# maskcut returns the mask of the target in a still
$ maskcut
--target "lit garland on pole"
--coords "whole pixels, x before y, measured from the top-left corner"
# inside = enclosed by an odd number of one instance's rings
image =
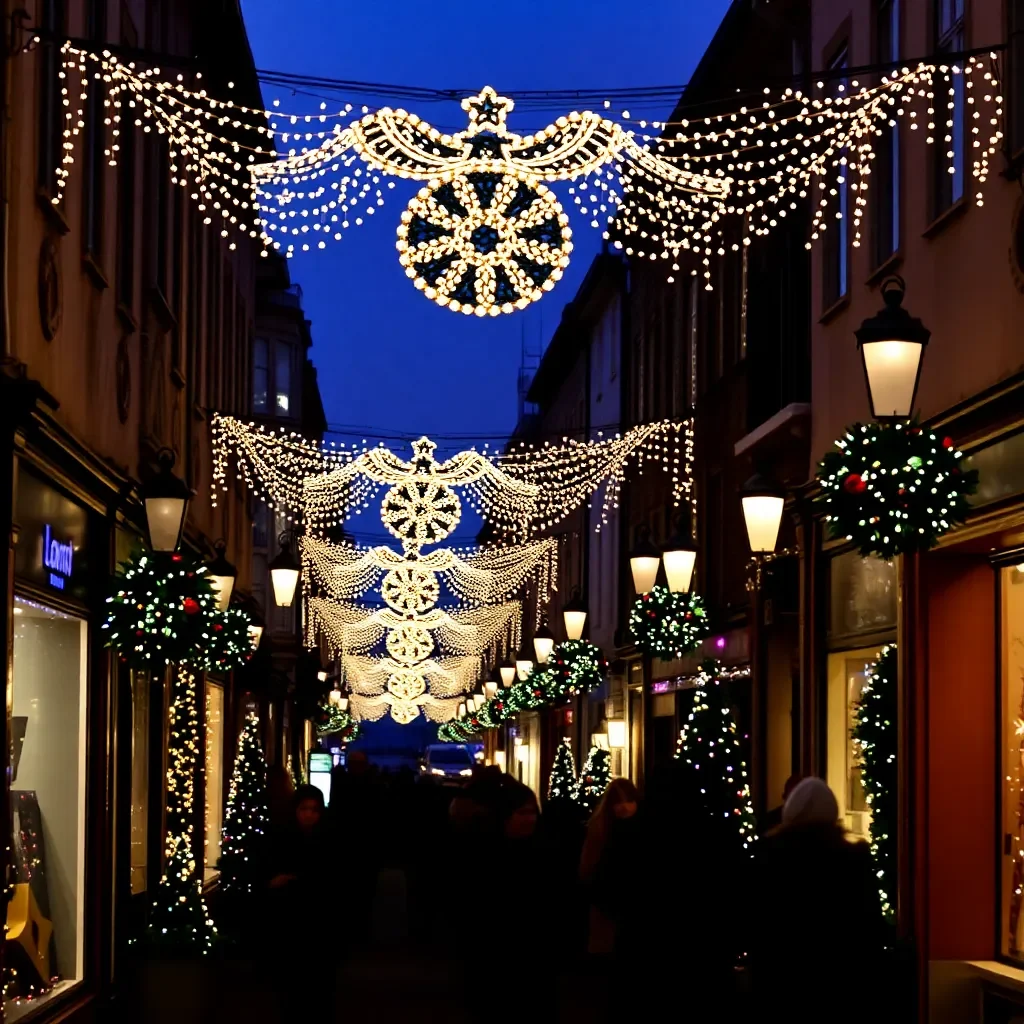
[[[714,819],[729,819],[734,820],[738,838],[743,848],[749,852],[756,837],[756,821],[751,800],[747,766],[743,756],[742,743],[723,685],[721,663],[709,659],[702,667],[693,696],[693,707],[679,738],[675,757],[685,763],[693,772],[695,784],[708,813]]]
[[[650,592],[638,596],[630,611],[629,626],[638,648],[646,654],[668,660],[677,659],[697,648],[709,632],[707,613],[701,597],[694,593],[675,593],[663,586],[655,585]]]
[[[79,136],[84,137],[92,90],[99,90],[110,138],[102,138],[111,165],[118,164],[123,130],[154,131],[168,141],[171,182],[189,191],[206,221],[228,239],[236,231],[287,253],[324,249],[377,212],[398,179],[422,183],[402,217],[396,245],[407,275],[426,297],[464,315],[493,316],[524,308],[552,286],[568,261],[571,246],[568,219],[543,183],[563,182],[587,222],[631,256],[661,263],[670,283],[688,262],[710,287],[712,259],[775,230],[801,202],[812,203],[811,240],[819,239],[838,212],[840,185],[848,181],[857,198],[850,216],[852,245],[859,246],[877,137],[899,121],[941,146],[943,115],[952,120],[960,96],[972,163],[958,171],[948,150],[946,169],[975,183],[977,204],[1004,135],[996,53],[921,61],[887,72],[873,85],[851,81],[833,94],[832,82],[817,81],[808,89],[765,89],[760,102],[689,121],[636,123],[624,109],[619,120],[589,111],[572,111],[528,135],[513,133],[506,121],[515,103],[488,86],[461,101],[468,121],[463,131],[445,134],[407,110],[385,107],[351,120],[352,104],[328,113],[326,101],[314,112],[261,110],[208,94],[199,77],[187,82],[68,42],[62,45],[63,153],[54,204],[62,202]],[[740,225],[741,237],[733,242],[729,222]]]
[[[222,832],[221,856],[218,866],[221,873],[221,888],[224,893],[252,893],[262,880],[264,846],[268,824],[267,767],[259,740],[259,717],[254,711],[247,715],[240,734],[229,789]]]
[[[861,554],[890,559],[896,555],[929,550],[943,534],[964,520],[969,510],[968,497],[977,490],[978,472],[963,469],[962,456],[951,437],[942,438],[914,422],[891,424],[853,424],[822,459],[817,473],[822,492],[818,500],[824,510],[832,537],[853,540]]]
[[[567,739],[563,738],[558,745],[549,779],[548,794],[548,801],[570,801],[574,799],[577,783],[575,765],[572,749]]]
[[[898,816],[898,685],[897,681],[898,665],[896,645],[887,645],[882,650],[877,661],[866,669],[866,684],[856,708],[856,720],[851,734],[860,752],[862,780],[871,811],[870,843],[875,862],[882,909],[888,918],[896,912],[892,901],[896,888]]]
[[[344,745],[356,740],[362,731],[359,722],[352,718],[349,712],[329,703],[319,703],[313,712],[312,720],[318,736],[331,735],[338,735]]]
[[[611,778],[610,752],[605,748],[592,747],[581,769],[575,790],[574,799],[587,813],[592,813],[607,789]]]

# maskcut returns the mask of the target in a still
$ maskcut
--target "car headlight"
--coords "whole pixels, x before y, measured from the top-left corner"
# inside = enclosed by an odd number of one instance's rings
[[[434,775],[442,776],[445,774],[444,770],[437,768],[432,768],[430,772]]]
[[[472,769],[466,768],[459,771],[460,776],[472,776]]]

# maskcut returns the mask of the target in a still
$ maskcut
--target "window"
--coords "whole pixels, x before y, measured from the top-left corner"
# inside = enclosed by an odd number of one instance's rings
[[[275,346],[275,375],[274,388],[276,396],[275,408],[276,414],[286,416],[290,415],[291,409],[290,395],[291,391],[291,351],[290,346],[279,344]]]
[[[65,33],[65,16],[63,0],[41,0],[39,7],[39,33],[43,40],[39,53],[40,82],[39,87],[38,164],[37,170],[39,187],[51,198],[57,195],[57,174],[62,162],[62,136],[64,117],[61,95],[60,73],[61,67],[60,39]]]
[[[87,632],[85,621],[17,596],[14,609],[14,672],[11,741],[10,901],[7,908],[6,955],[17,955],[18,970],[3,991],[3,1018],[10,1022],[26,1011],[12,1001],[34,995],[33,1007],[54,997],[83,979],[84,951],[86,796],[86,688]],[[33,994],[53,976],[58,979],[53,988],[41,996]]]
[[[933,153],[935,215],[940,214],[963,197],[965,186],[965,112],[964,77],[957,67],[943,76],[937,76],[935,84],[934,146]],[[936,52],[954,54],[963,51],[965,42],[964,23],[964,0],[935,0],[936,28],[935,26]]]
[[[221,854],[221,832],[223,824],[224,796],[224,687],[211,681],[206,682],[205,804],[205,834],[204,882],[218,875],[217,865]]]
[[[873,175],[874,231],[875,265],[879,266],[898,250],[900,243],[899,227],[900,215],[900,154],[898,125],[879,125],[882,133],[875,141],[877,157]],[[900,58],[899,22],[900,18],[899,0],[880,0],[876,17],[876,52],[879,63],[890,63]]]
[[[1003,707],[1002,722],[1002,799],[1001,803],[1003,842],[1001,893],[1002,897],[1002,934],[1001,951],[1004,955],[1024,961],[1024,852],[1024,726],[1024,583],[1024,572],[1018,565],[1000,569],[1001,638]]]
[[[131,678],[132,711],[130,846],[130,884],[132,895],[145,892],[147,888],[149,809],[149,740],[150,718],[149,713],[151,676],[144,672],[133,672]]]
[[[823,277],[824,308],[829,308],[846,295],[848,290],[849,264],[849,194],[848,171],[840,166],[841,174],[833,196],[829,195],[829,206],[823,243],[824,272]],[[827,65],[832,87],[836,95],[843,95],[848,85],[848,79],[842,73],[848,66],[848,50],[845,43]],[[841,155],[843,159],[847,155],[845,150]]]
[[[896,629],[897,603],[896,573],[894,564],[872,556],[864,558],[854,550],[832,557],[830,567],[830,609],[829,632],[832,638],[869,634]]]

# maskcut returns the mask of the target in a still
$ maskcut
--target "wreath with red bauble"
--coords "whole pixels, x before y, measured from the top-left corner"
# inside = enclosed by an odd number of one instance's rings
[[[675,593],[663,586],[656,585],[650,592],[640,595],[631,608],[629,623],[631,633],[639,649],[646,654],[668,660],[678,659],[697,648],[710,631],[707,612],[701,597],[695,593]]]
[[[819,463],[817,479],[822,490],[817,502],[824,511],[831,537],[852,540],[862,555],[890,559],[895,555],[931,549],[942,535],[966,519],[969,509],[968,498],[977,490],[978,472],[964,467],[964,458],[951,437],[938,435],[912,421],[892,424],[852,424]]]

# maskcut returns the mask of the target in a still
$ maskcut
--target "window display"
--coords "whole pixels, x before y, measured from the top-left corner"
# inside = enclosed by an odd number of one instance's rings
[[[1001,672],[1003,696],[1002,711],[1002,816],[1003,830],[1002,885],[1002,933],[1001,952],[1008,957],[1024,961],[1024,817],[1024,648],[1024,564],[1000,569],[1001,619]]]
[[[217,865],[221,850],[221,833],[223,822],[224,794],[224,689],[221,685],[208,681],[206,685],[206,735],[205,768],[206,793],[205,816],[206,833],[205,840],[205,862],[204,881],[209,881],[218,875]]]
[[[7,910],[7,974],[3,1002],[4,1021],[16,1021],[83,978],[84,942],[85,789],[87,624],[82,620],[18,596],[14,608],[14,666],[11,765],[11,829],[10,836],[12,897]]]

